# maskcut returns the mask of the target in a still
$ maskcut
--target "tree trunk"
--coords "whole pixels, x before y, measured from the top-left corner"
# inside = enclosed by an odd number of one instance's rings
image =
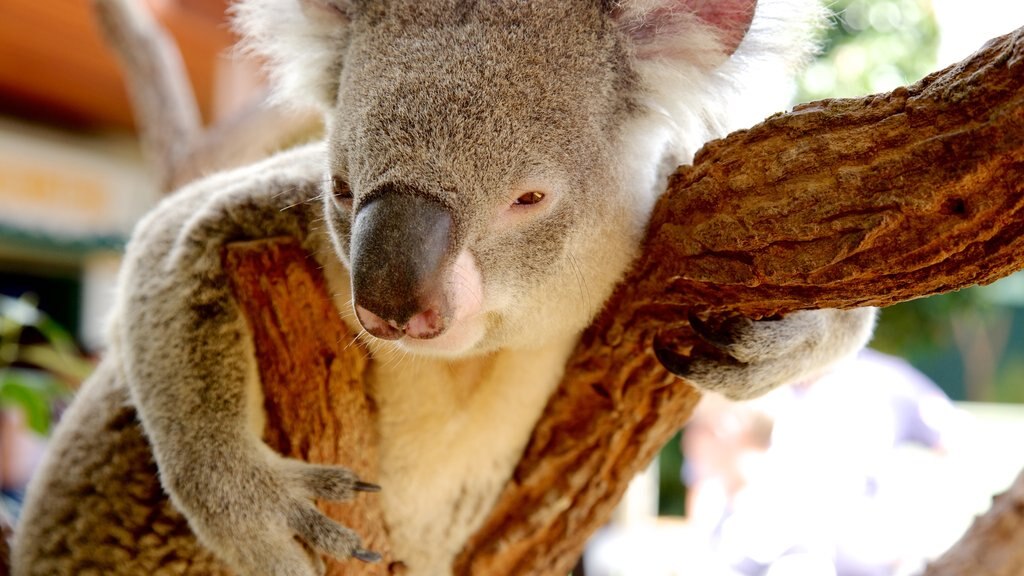
[[[286,238],[259,242],[234,243],[224,256],[225,266],[231,270],[232,287],[252,329],[257,361],[264,391],[264,405],[267,415],[265,442],[280,453],[318,464],[343,464],[362,478],[378,478],[377,440],[374,422],[376,410],[362,383],[369,359],[369,353],[355,341],[339,316],[318,270],[311,266],[297,241]],[[390,558],[390,548],[378,498],[357,498],[349,502],[320,502],[321,511],[359,533],[366,547]],[[387,563],[332,562],[329,576],[389,575]]]

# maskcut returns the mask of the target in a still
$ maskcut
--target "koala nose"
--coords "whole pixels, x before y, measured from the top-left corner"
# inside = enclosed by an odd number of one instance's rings
[[[371,200],[359,208],[353,221],[351,251],[352,281],[356,315],[363,327],[374,337],[394,340],[406,335],[415,338],[427,339],[440,335],[447,327],[448,305],[444,290],[446,272],[451,255],[452,216],[446,207],[412,187],[398,184],[387,184],[370,194]]]

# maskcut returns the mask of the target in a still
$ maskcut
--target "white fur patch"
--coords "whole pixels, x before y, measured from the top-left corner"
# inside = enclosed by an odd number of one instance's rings
[[[303,0],[245,0],[233,4],[233,23],[243,38],[241,50],[266,60],[273,88],[273,99],[280,104],[290,106],[314,105],[325,109],[333,106],[340,73],[340,61],[347,31],[346,24],[341,16],[312,18],[310,12],[325,12],[320,10],[303,9]]]
[[[409,576],[444,576],[450,574],[452,562],[469,537],[479,528],[512,472],[549,397],[561,378],[565,361],[577,339],[569,338],[530,350],[506,350],[490,355],[455,361],[426,358],[407,354],[376,342],[370,380],[379,409],[381,475],[379,481],[383,489],[380,496],[396,556],[409,566]]]

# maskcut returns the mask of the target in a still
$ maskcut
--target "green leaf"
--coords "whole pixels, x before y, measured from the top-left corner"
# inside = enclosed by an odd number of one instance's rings
[[[36,371],[15,369],[0,370],[0,406],[8,407],[13,406],[23,410],[29,427],[34,431],[41,434],[48,434],[52,423],[52,408],[54,401],[69,395],[65,385],[48,374]]]
[[[77,350],[67,351],[44,345],[33,345],[22,347],[20,355],[21,360],[28,363],[76,382],[84,380],[92,371],[94,367],[91,362],[82,358],[77,354]]]

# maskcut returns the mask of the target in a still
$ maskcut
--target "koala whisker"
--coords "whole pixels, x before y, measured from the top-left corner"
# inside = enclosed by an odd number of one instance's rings
[[[398,368],[406,355],[404,351],[397,347],[389,347],[386,351],[386,358],[383,358],[382,366],[389,369]]]
[[[483,302],[482,295],[477,293],[470,289],[472,285],[468,278],[464,275],[465,271],[460,269],[460,268],[457,264],[453,270],[454,274],[452,285],[457,281],[459,286],[467,288],[467,292],[474,294],[475,303],[483,307]]]
[[[302,205],[308,202],[308,200],[302,200],[285,206],[280,209],[281,213],[286,211]]]
[[[576,277],[578,289],[582,303],[585,309],[590,309],[591,305],[591,299],[589,287],[576,258],[571,252],[568,256],[570,264],[574,271]]]
[[[271,197],[275,199],[283,196],[292,192],[298,188],[295,186],[290,186],[272,194]]]
[[[345,347],[344,350],[346,351],[354,345],[366,335],[370,334],[364,329],[361,329],[350,341]]]

